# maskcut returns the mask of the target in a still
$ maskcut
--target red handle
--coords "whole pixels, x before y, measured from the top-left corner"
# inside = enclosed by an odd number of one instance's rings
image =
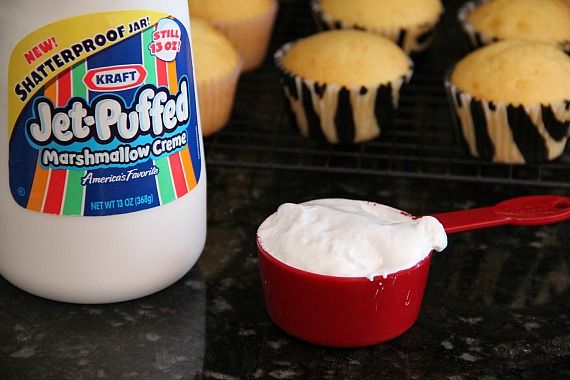
[[[440,221],[448,234],[452,233],[484,228],[508,224],[526,226],[548,224],[560,222],[570,219],[570,198],[561,196],[543,195],[514,198],[501,202],[494,206],[474,209],[442,213],[431,215]]]

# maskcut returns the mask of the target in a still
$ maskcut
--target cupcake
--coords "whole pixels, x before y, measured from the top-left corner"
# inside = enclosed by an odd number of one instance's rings
[[[190,15],[204,19],[223,32],[237,49],[243,60],[243,70],[248,71],[257,68],[263,61],[266,55],[278,7],[278,0],[243,0],[239,1],[231,0],[189,0]]]
[[[570,131],[570,57],[556,47],[548,44],[521,40],[504,40],[476,50],[457,63],[446,79],[446,86],[449,92],[451,101],[471,155],[497,163],[518,164],[549,161],[558,157],[563,153]]]
[[[322,138],[331,143],[357,143],[370,140],[380,135],[381,127],[389,120],[398,104],[400,88],[411,78],[413,65],[410,59],[394,42],[380,35],[363,31],[346,29],[322,32],[283,46],[275,54],[276,64],[280,71],[285,95],[291,110],[294,122],[303,136],[313,136]]]
[[[434,28],[439,20],[444,10],[441,0],[343,0],[312,0],[312,7],[315,18],[320,29],[360,29],[382,34],[395,42],[408,54],[424,51],[428,47],[431,41]]]
[[[234,101],[237,83],[241,69],[241,63],[239,55],[228,39],[220,32],[209,25],[203,20],[193,17],[191,21],[192,40],[195,71],[200,111],[200,117],[203,135],[207,136],[221,129],[228,122]]]
[[[500,40],[515,38],[547,43],[557,45],[570,53],[570,1],[566,0],[477,0],[468,2],[458,11],[458,17],[463,29],[469,38],[470,45],[475,48]]]

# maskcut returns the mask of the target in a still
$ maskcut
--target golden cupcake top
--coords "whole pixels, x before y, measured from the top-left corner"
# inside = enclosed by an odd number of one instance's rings
[[[199,17],[209,21],[221,21],[242,20],[240,19],[255,17],[270,11],[275,5],[275,0],[189,0],[189,8],[191,16]]]
[[[411,62],[405,53],[392,41],[377,34],[354,30],[335,30],[315,34],[295,42],[289,50],[285,53],[282,61],[285,68],[295,75],[322,83],[334,84],[348,86],[376,86],[383,83],[387,83],[407,74],[410,69]]]
[[[475,8],[468,17],[467,20],[475,29],[488,35],[499,39],[516,38],[555,43],[570,41],[570,1],[566,0],[491,0]]]
[[[240,63],[240,59],[236,50],[227,38],[223,34],[207,24],[205,21],[195,17],[191,17],[191,30],[194,62],[197,80],[199,82],[221,77],[236,69]]]
[[[570,57],[553,45],[521,40],[504,40],[479,49],[471,53],[460,61],[453,70],[451,80],[453,84],[461,90],[479,99],[497,103],[522,104],[547,104],[570,99]]]
[[[439,17],[443,11],[441,0],[319,0],[319,5],[322,11],[334,19],[341,20],[347,23],[356,24],[364,27],[368,29],[383,30],[388,29],[396,29],[402,27],[412,27],[427,23],[434,23]]]

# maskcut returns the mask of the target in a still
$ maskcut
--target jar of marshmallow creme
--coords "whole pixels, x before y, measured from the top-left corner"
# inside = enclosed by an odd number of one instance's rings
[[[187,0],[75,0],[20,0],[3,3],[0,21],[0,274],[21,289],[45,298],[76,303],[108,303],[136,298],[161,290],[179,279],[195,264],[204,246],[206,231],[206,175],[193,69]]]

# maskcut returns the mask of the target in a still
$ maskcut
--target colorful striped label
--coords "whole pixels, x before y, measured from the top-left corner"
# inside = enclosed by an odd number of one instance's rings
[[[200,152],[202,139],[199,131],[189,34],[183,24],[169,15],[156,12],[132,11],[81,16],[51,24],[29,35],[18,44],[11,57],[9,71],[10,148],[9,159],[11,191],[16,203],[30,210],[54,215],[99,216],[129,213],[164,205],[188,194],[198,184],[201,175],[202,159]]]

